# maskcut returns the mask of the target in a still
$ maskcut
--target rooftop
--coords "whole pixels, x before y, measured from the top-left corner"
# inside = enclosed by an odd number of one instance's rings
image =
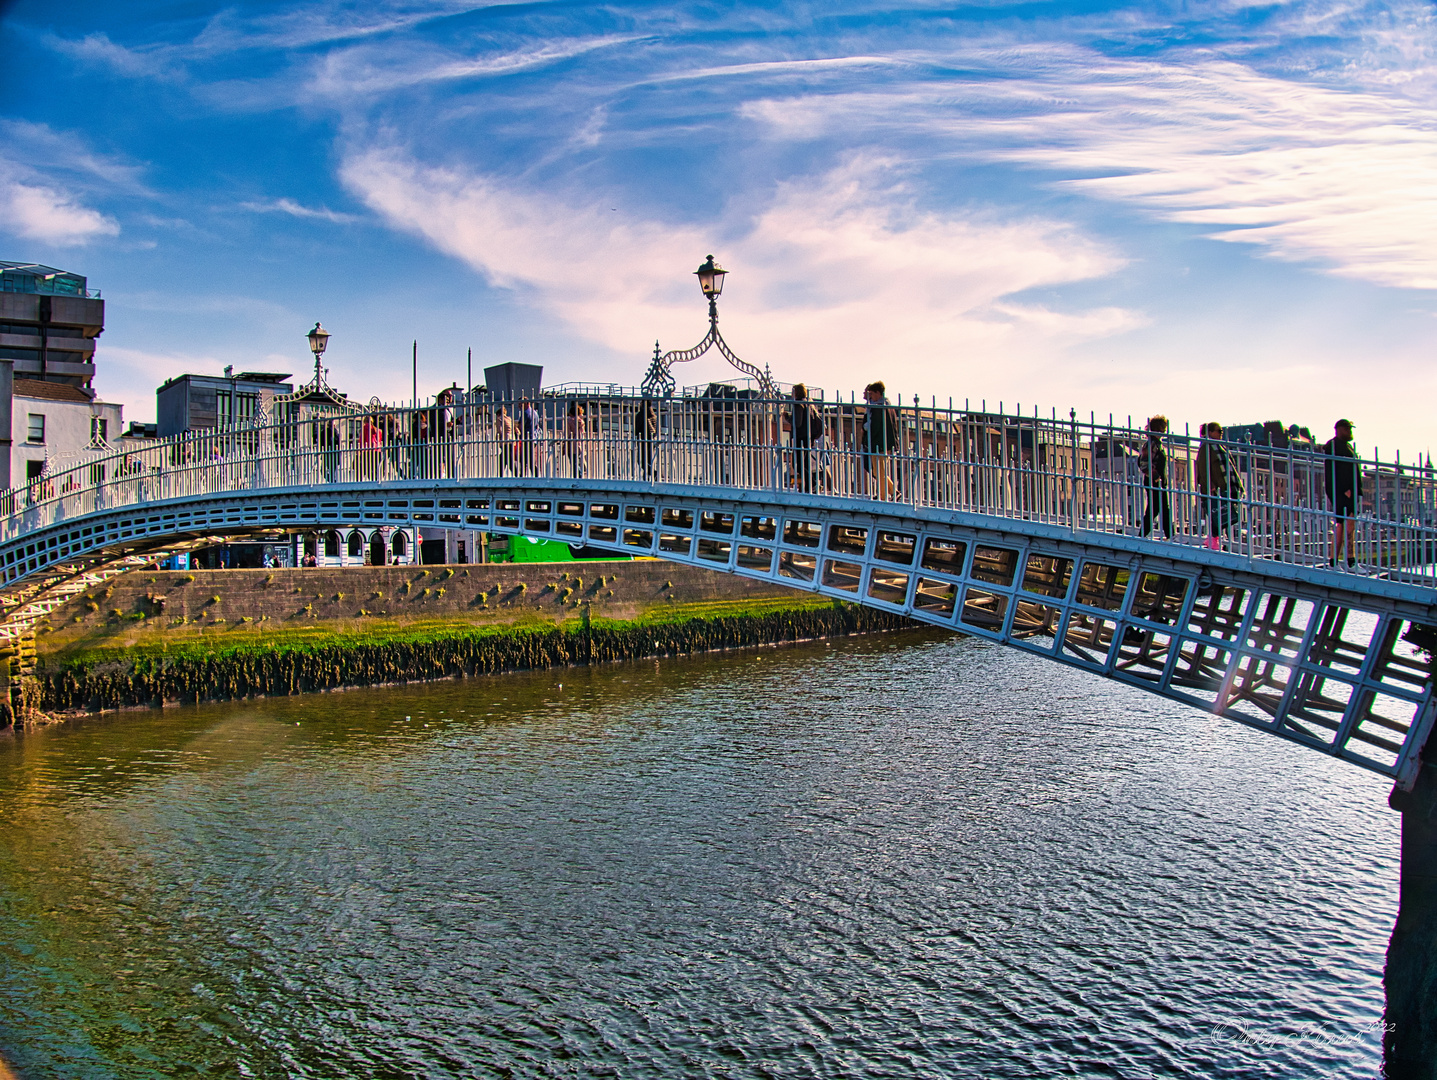
[[[13,395],[48,400],[86,404],[91,404],[94,397],[78,387],[54,382],[16,378],[13,381]]]
[[[164,382],[156,392],[161,392],[176,384],[186,380],[206,381],[222,388],[223,384],[257,383],[277,386],[292,378],[292,374],[265,372],[243,372],[232,376],[194,373],[188,373],[172,377]]]
[[[288,373],[256,372],[243,372],[234,378],[252,382],[279,383],[294,377]]]
[[[87,291],[87,279],[83,276],[40,264],[0,261],[0,292],[25,293],[99,298],[99,292],[92,293]]]

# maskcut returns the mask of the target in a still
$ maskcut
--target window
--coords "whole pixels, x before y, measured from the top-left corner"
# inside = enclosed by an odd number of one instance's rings
[[[45,460],[27,460],[27,481],[33,481],[38,479],[42,476],[45,465]]]
[[[43,444],[45,440],[45,414],[28,414],[27,442],[35,444]]]
[[[230,390],[218,390],[216,394],[216,404],[217,426],[222,428],[249,424],[258,413],[258,397],[257,393],[235,392],[232,397]]]
[[[92,446],[100,446],[108,443],[108,423],[107,418],[99,417],[92,417],[90,441]]]

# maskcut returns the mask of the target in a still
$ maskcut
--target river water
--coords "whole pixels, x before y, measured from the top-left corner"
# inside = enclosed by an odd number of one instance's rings
[[[1286,743],[1016,651],[924,631],[776,649],[301,698],[122,714],[22,735],[0,743],[0,885],[7,930],[0,948],[0,1047],[23,1077],[983,1077],[1374,1077],[1380,1068],[1383,954],[1395,915],[1399,817],[1385,807],[1386,781]]]

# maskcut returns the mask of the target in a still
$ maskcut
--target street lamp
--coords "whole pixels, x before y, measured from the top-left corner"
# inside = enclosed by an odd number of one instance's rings
[[[657,394],[666,397],[674,394],[675,384],[671,371],[672,364],[693,360],[707,352],[710,347],[717,348],[733,366],[757,382],[765,397],[778,397],[777,389],[766,366],[761,370],[741,359],[728,347],[718,329],[717,297],[722,293],[724,277],[728,272],[717,265],[711,253],[695,272],[703,294],[709,301],[709,332],[699,344],[688,350],[676,350],[663,354],[657,341],[651,364],[642,384],[642,390],[645,395]]]
[[[728,273],[714,263],[714,256],[710,253],[704,263],[695,272],[704,296],[712,300],[722,293],[724,276]]]
[[[322,385],[321,359],[324,353],[331,335],[322,328],[321,324],[317,321],[314,327],[307,336],[310,346],[315,358],[315,368],[314,386],[317,391]]]

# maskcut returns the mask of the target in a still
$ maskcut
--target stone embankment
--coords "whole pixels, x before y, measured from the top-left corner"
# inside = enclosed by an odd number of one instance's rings
[[[477,677],[502,672],[772,644],[912,627],[910,620],[784,588],[696,568],[648,561],[370,568],[133,572],[56,610],[37,636],[36,686],[40,709],[50,715],[140,706],[289,694],[436,679]]]

